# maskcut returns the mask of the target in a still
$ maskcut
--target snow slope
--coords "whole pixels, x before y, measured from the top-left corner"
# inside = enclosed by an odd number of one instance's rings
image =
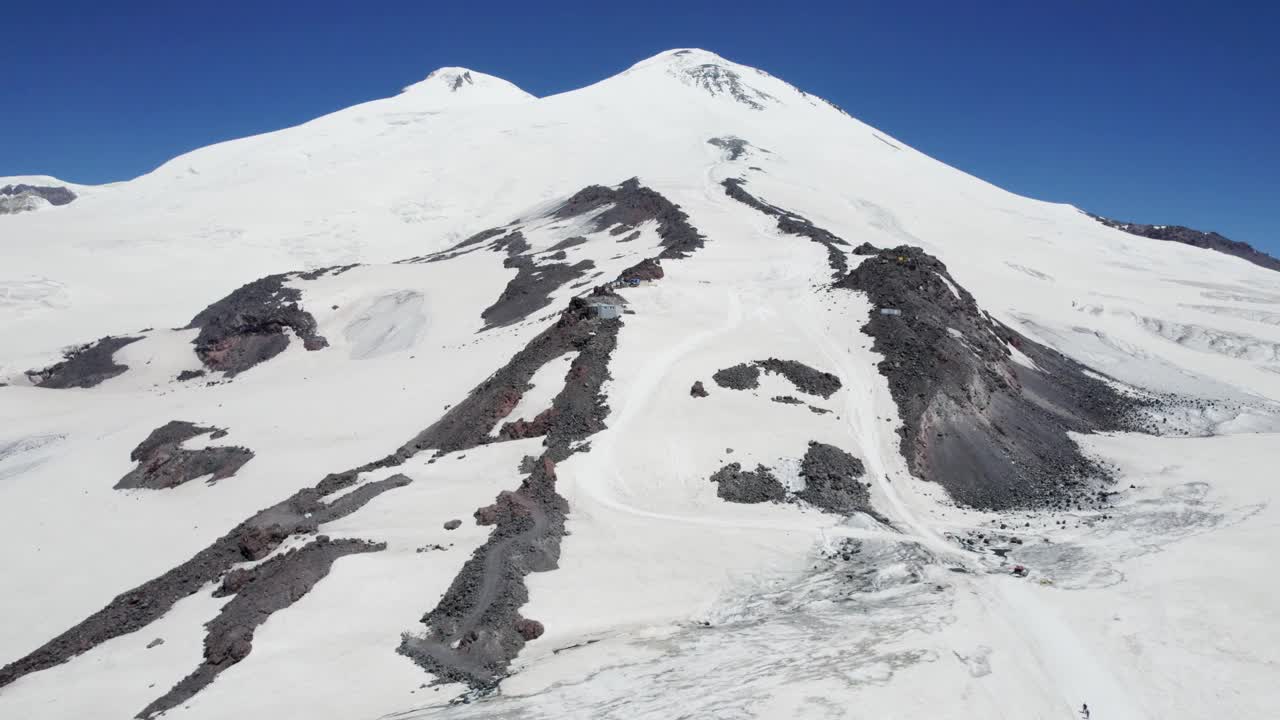
[[[663,251],[661,223],[649,218],[625,233],[595,226],[596,214],[556,214],[582,188],[636,179],[685,211],[706,247],[662,262],[663,279],[620,291],[627,307],[607,367],[605,428],[575,441],[591,448],[556,461],[556,488],[568,506],[555,569],[530,573],[520,614],[546,627],[520,651],[500,687],[466,706],[448,704],[468,688],[443,682],[395,650],[494,533],[472,514],[523,483],[522,459],[546,452],[538,437],[506,439],[360,472],[351,495],[401,473],[412,481],[314,529],[334,540],[367,539],[387,548],[338,558],[326,574],[255,629],[251,650],[165,717],[289,716],[326,717],[792,717],[1071,718],[1087,702],[1094,718],[1269,717],[1280,696],[1272,680],[1280,639],[1266,552],[1277,539],[1271,484],[1280,404],[1280,275],[1227,255],[1133,236],[1101,225],[1073,207],[1019,197],[946,166],[774,77],[701,50],[670,50],[583,90],[537,99],[499,79],[460,68],[443,68],[401,93],[287,129],[203,148],[132,181],[90,189],[64,208],[0,217],[0,507],[1,665],[16,662],[130,590],[185,562],[250,517],[326,477],[384,458],[438,420],[554,325],[569,301]],[[1167,435],[1079,435],[1082,448],[1116,468],[1116,495],[1105,510],[983,512],[956,505],[939,485],[910,476],[896,433],[903,423],[862,324],[875,309],[862,294],[833,289],[827,251],[727,195],[721,181],[744,177],[751,193],[857,245],[923,247],[996,319],[1133,391],[1195,397],[1166,414]],[[149,624],[0,687],[0,717],[133,717],[201,665],[205,624],[224,606],[211,579]],[[243,284],[270,274],[360,263],[352,269],[287,280],[329,346],[309,352],[298,342],[241,375],[175,379],[202,366],[186,325],[199,311]],[[721,500],[708,476],[729,462],[772,467],[790,480],[810,440],[836,445],[863,461],[873,509],[889,521],[834,515],[800,503],[739,505]],[[147,434],[173,419],[221,428],[256,455],[232,477],[159,491],[112,489]],[[36,388],[26,373],[57,362],[64,348],[111,334],[142,337],[113,354],[128,370],[89,388]],[[718,369],[771,357],[789,358],[839,377],[841,389],[824,399],[765,374],[758,390],[734,391],[711,382]],[[547,303],[506,325],[485,322],[524,259],[581,269],[547,291]],[[562,350],[540,368],[504,419],[534,421],[576,377]],[[462,243],[490,227],[520,233],[528,249]],[[954,538],[981,531],[1011,557],[969,549]],[[247,569],[308,545],[307,533],[294,533]],[[710,396],[690,397],[700,379]]]

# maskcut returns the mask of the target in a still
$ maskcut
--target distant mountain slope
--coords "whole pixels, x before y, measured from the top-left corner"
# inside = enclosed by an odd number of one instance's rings
[[[1170,241],[1219,252],[1244,259],[1265,268],[1280,271],[1280,260],[1255,248],[1248,243],[1232,240],[1216,232],[1206,232],[1178,225],[1151,225],[1119,221],[1088,213],[1091,217],[1108,226],[1135,235],[1152,239]]]

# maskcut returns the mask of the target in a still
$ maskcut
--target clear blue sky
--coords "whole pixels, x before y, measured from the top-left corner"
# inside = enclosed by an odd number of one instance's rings
[[[71,0],[5,11],[0,34],[6,65],[0,85],[0,175],[44,173],[91,184],[134,177],[183,152],[218,141],[288,126],[355,103],[392,94],[441,65],[461,65],[502,77],[539,96],[589,85],[665,48],[697,46],[762,69],[840,104],[853,115],[952,165],[1021,194],[1064,202],[1119,219],[1191,225],[1280,252],[1280,9],[1272,2],[885,2],[747,3],[581,2],[306,2],[89,2]]]

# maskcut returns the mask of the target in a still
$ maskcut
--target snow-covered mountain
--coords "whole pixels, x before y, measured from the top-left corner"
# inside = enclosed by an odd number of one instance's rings
[[[1071,718],[1087,703],[1094,718],[1270,717],[1280,628],[1266,558],[1278,527],[1271,480],[1280,426],[1280,274],[1222,253],[1125,234],[1072,207],[1022,198],[944,165],[777,78],[702,50],[672,50],[590,87],[542,99],[478,71],[445,67],[399,93],[288,129],[202,148],[132,181],[94,188],[0,178],[0,185],[66,186],[75,202],[0,217],[0,544],[1,548],[0,717],[492,718],[790,717]]]

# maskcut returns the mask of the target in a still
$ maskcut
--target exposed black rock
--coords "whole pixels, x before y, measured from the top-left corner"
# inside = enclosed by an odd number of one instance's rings
[[[767,372],[779,374],[785,377],[801,392],[828,398],[842,386],[840,381],[835,375],[817,370],[797,361],[771,358],[766,360],[755,362],[756,366]]]
[[[449,85],[452,92],[456,92],[458,90],[465,84],[475,84],[469,71],[464,71],[463,73],[453,76],[449,81]]]
[[[10,184],[0,188],[0,195],[11,196],[28,193],[40,196],[52,205],[57,206],[69,204],[77,198],[76,194],[68,188],[60,186],[36,186],[24,184]]]
[[[1152,239],[1174,242],[1214,251],[1241,258],[1259,266],[1274,270],[1280,271],[1280,260],[1244,242],[1232,240],[1216,232],[1205,232],[1178,225],[1150,225],[1117,221],[1096,215],[1088,214],[1094,219],[1110,227],[1135,235]]]
[[[327,340],[316,333],[315,318],[300,307],[301,293],[298,289],[285,286],[284,282],[294,276],[287,274],[275,274],[253,281],[239,288],[224,298],[212,304],[195,316],[185,329],[200,329],[195,341],[196,353],[208,369],[226,372],[228,376],[234,376],[276,356],[289,345],[289,337],[283,330],[287,327],[303,340],[306,350],[317,350],[327,346]]]
[[[835,375],[817,370],[797,361],[770,358],[765,360],[741,364],[717,371],[713,376],[713,380],[722,387],[738,390],[756,389],[759,385],[759,376],[761,371],[782,375],[802,392],[828,398],[841,387],[841,382]],[[774,398],[775,401],[784,402],[788,401]]]
[[[719,370],[711,377],[718,386],[736,390],[754,389],[759,387],[759,381],[760,369],[754,364],[743,363],[732,367]]]
[[[847,242],[830,232],[814,225],[804,217],[765,202],[757,198],[745,190],[745,180],[737,178],[728,178],[721,182],[728,196],[777,219],[777,228],[784,233],[805,237],[825,247],[828,254],[828,263],[832,269],[834,278],[838,279],[849,269],[844,249],[848,246]]]
[[[800,473],[806,484],[805,489],[796,493],[796,497],[829,512],[848,515],[857,512],[871,512],[869,493],[865,485],[858,481],[865,473],[864,466],[859,459],[832,445],[811,441],[802,462]]]
[[[232,476],[255,455],[252,451],[241,446],[209,447],[196,450],[180,448],[182,442],[207,433],[214,439],[227,435],[225,430],[211,427],[200,427],[186,421],[172,421],[155,430],[133,450],[129,458],[139,464],[117,482],[114,489],[163,489],[172,488],[195,478],[210,476],[210,483]]]
[[[632,231],[645,221],[656,220],[658,224],[658,234],[664,249],[658,259],[683,258],[704,245],[705,239],[689,222],[687,214],[660,194],[640,184],[638,178],[631,178],[615,188],[600,186],[590,186],[581,190],[555,210],[552,216],[562,218],[576,217],[604,209],[594,217],[596,232],[620,226],[618,233]]]
[[[471,391],[465,399],[452,407],[438,420],[397,451],[398,457],[409,457],[421,450],[434,449],[441,453],[454,452],[495,441],[490,435],[494,427],[513,410],[530,386],[532,375],[546,363],[571,351],[582,351],[601,330],[605,336],[615,336],[621,321],[593,319],[585,299],[574,298],[555,324],[536,336],[505,365]],[[545,428],[528,436],[541,435],[551,426],[548,417]]]
[[[810,411],[816,414],[830,414],[831,412],[830,410],[810,405],[809,404]]]
[[[583,344],[568,373],[564,386],[545,415],[545,453],[530,464],[527,457],[521,464],[529,473],[518,490],[501,492],[494,503],[475,512],[478,524],[496,526],[488,541],[474,552],[437,606],[422,618],[428,632],[422,638],[406,634],[398,650],[443,680],[464,682],[476,688],[493,687],[530,636],[531,627],[517,611],[529,599],[524,579],[527,574],[556,568],[568,505],[555,489],[555,463],[574,452],[572,444],[602,429],[608,410],[601,388],[608,377],[608,360],[616,344],[619,320],[600,321],[595,333]]]
[[[496,525],[487,542],[467,561],[435,608],[421,618],[426,628],[425,636],[404,635],[398,650],[444,681],[465,683],[475,688],[493,687],[505,673],[508,665],[529,639],[539,636],[518,611],[529,600],[524,578],[528,573],[549,571],[557,568],[568,503],[555,491],[554,463],[547,453],[515,492],[503,491],[494,504],[477,512]]]
[[[777,396],[774,396],[771,400],[776,403],[798,405],[805,404],[802,400],[790,395],[781,395]]]
[[[313,281],[325,276],[335,276],[340,275],[350,270],[360,266],[360,264],[352,264],[328,266],[306,271],[296,273],[292,276],[302,280]]]
[[[26,675],[58,665],[107,641],[139,630],[165,614],[175,603],[216,581],[241,561],[262,559],[290,535],[314,534],[318,526],[349,515],[383,492],[409,484],[410,478],[401,474],[367,484],[327,502],[325,498],[348,488],[356,482],[359,472],[392,464],[388,459],[344,473],[329,475],[313,487],[303,489],[284,500],[255,514],[188,560],[157,577],[117,596],[105,607],[27,655],[0,669],[0,688]]]
[[[202,377],[207,373],[203,370],[184,370],[179,373],[176,379],[181,382]]]
[[[250,654],[255,630],[277,611],[285,609],[304,596],[328,574],[334,562],[342,556],[384,550],[386,544],[350,539],[331,540],[321,535],[317,540],[299,549],[293,549],[249,570],[238,570],[228,575],[221,588],[214,592],[215,596],[235,595],[206,626],[207,634],[204,643],[204,661],[189,675],[139,713],[137,718],[148,718],[180,705],[212,682],[220,672],[238,663]]]
[[[690,390],[690,396],[697,398],[707,397],[709,394],[701,381],[695,381]]]
[[[34,198],[40,198],[52,205],[59,206],[65,205],[73,201],[77,198],[76,194],[66,187],[58,186],[37,186],[25,184],[11,184],[0,187],[0,215],[7,214],[14,214],[35,208],[40,203]]]
[[[877,255],[881,250],[867,242],[863,242],[853,249],[853,254],[862,256]]]
[[[708,143],[725,151],[728,160],[733,161],[738,159],[748,151],[746,149],[751,145],[746,140],[732,136],[723,136],[709,139]]]
[[[398,650],[443,680],[467,683],[476,690],[494,687],[525,643],[541,635],[543,625],[518,614],[528,595],[524,579],[528,573],[556,568],[568,505],[556,490],[555,464],[573,453],[590,449],[580,442],[604,428],[608,409],[602,387],[609,377],[608,363],[622,325],[619,319],[599,319],[591,313],[587,298],[573,298],[556,323],[530,342],[521,352],[439,421],[396,454],[405,455],[427,447],[453,451],[492,440],[487,435],[497,420],[508,414],[528,386],[528,380],[537,369],[570,348],[578,351],[550,408],[529,422],[506,423],[498,435],[505,438],[544,435],[545,451],[540,458],[524,457],[519,468],[528,475],[517,490],[500,493],[494,503],[476,511],[476,522],[495,526],[488,541],[474,552],[436,607],[424,616],[425,636],[404,635]],[[656,215],[666,247],[660,257],[684,257],[683,253],[701,247],[702,237],[675,206],[633,180],[614,190],[595,185],[580,192],[555,211],[558,217],[576,216],[610,206],[594,218],[599,231],[620,224],[630,226]],[[597,287],[592,297],[610,293]]]
[[[553,253],[558,251],[562,251],[587,243],[587,238],[580,236],[573,236],[556,243],[542,252],[547,253]]]
[[[900,309],[900,316],[873,312],[863,331],[875,338],[873,349],[884,358],[878,365],[903,418],[901,449],[914,475],[942,484],[958,502],[981,508],[999,509],[1061,505],[1087,489],[1089,479],[1106,477],[1106,470],[1084,455],[1067,433],[1137,429],[1142,401],[1126,396],[1087,374],[1083,366],[1000,325],[979,309],[972,296],[950,277],[944,264],[919,248],[902,246],[871,256],[836,285],[865,292],[876,307]],[[1011,360],[1010,344],[1018,348],[1040,366],[1038,372]]]
[[[116,363],[113,358],[114,353],[126,346],[143,338],[139,337],[123,337],[107,336],[89,344],[65,352],[63,361],[39,371],[27,371],[27,377],[38,387],[54,389],[81,388],[93,387],[128,370],[128,366]]]
[[[617,279],[620,282],[626,282],[630,280],[649,281],[654,281],[662,279],[665,274],[659,260],[654,258],[648,258],[626,269],[620,273]]]
[[[508,233],[507,228],[491,228],[472,235],[447,249],[425,255],[413,257],[398,261],[394,264],[415,264],[435,262],[452,259],[484,248],[480,244],[491,239]],[[490,245],[488,249],[498,249]]]
[[[505,251],[508,255],[503,267],[515,268],[518,274],[509,281],[496,302],[482,312],[482,317],[486,322],[485,330],[517,323],[551,304],[550,294],[564,285],[578,279],[596,266],[592,260],[583,260],[573,265],[558,263],[537,264],[528,253],[529,245],[520,232],[516,231],[497,239],[491,246],[495,250]],[[578,240],[583,238],[570,238],[569,241]]]
[[[463,522],[459,519],[451,519],[443,524],[444,530],[454,530],[460,527]]]
[[[726,465],[711,476],[710,481],[717,484],[717,494],[721,499],[731,502],[749,504],[768,502],[782,502],[786,495],[785,489],[768,468],[759,464],[755,471],[743,471],[740,464],[735,462]]]
[[[740,74],[726,67],[711,62],[682,69],[682,74],[692,84],[705,90],[713,96],[726,96],[754,110],[764,110],[766,102],[777,102],[772,96],[746,84],[742,80]]]

